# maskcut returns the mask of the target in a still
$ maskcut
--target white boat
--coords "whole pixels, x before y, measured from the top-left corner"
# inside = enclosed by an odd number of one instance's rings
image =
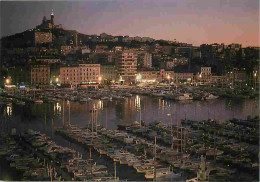
[[[101,97],[101,100],[107,100],[111,98],[108,97]]]
[[[219,96],[215,96],[212,94],[208,94],[210,95],[206,95],[205,98],[206,100],[215,99],[219,98]]]
[[[170,168],[158,168],[160,169],[156,169],[156,178],[157,178],[168,175],[172,174],[172,172],[168,169]],[[152,171],[150,171],[146,173],[145,176],[146,179],[153,179],[154,177],[154,172]]]
[[[175,97],[175,100],[192,100],[193,98],[190,94],[184,93],[186,94],[180,95]]]
[[[41,99],[37,100],[34,100],[34,103],[41,104],[43,103],[43,100],[39,100]]]

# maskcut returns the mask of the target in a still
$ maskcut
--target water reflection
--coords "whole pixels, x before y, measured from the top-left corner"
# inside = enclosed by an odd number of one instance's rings
[[[181,120],[185,118],[195,120],[216,119],[222,121],[233,118],[234,117],[244,119],[249,115],[258,115],[258,110],[259,106],[257,100],[236,100],[220,99],[208,101],[200,101],[178,102],[145,96],[138,95],[122,100],[115,100],[111,101],[103,100],[93,100],[84,104],[75,102],[63,101],[52,103],[46,103],[38,105],[31,104],[31,105],[26,104],[24,107],[18,107],[14,105],[7,105],[0,111],[3,116],[8,116],[13,122],[17,122],[20,124],[24,124],[27,126],[34,125],[41,128],[52,131],[53,127],[58,127],[67,126],[71,124],[78,124],[84,127],[90,123],[91,119],[91,110],[95,107],[97,110],[97,119],[98,123],[102,124],[108,128],[116,129],[118,124],[129,124],[135,121],[143,120],[147,123],[155,121],[161,121],[168,124],[170,121],[174,124],[180,123]],[[168,116],[170,113],[171,117]]]
[[[99,100],[97,105],[97,109],[102,110],[105,108],[103,107],[104,105],[104,101],[103,100]]]
[[[13,105],[7,105],[6,110],[6,112],[7,116],[11,116],[13,111],[12,106]]]
[[[54,111],[55,115],[61,115],[61,109],[62,111],[61,105],[58,101],[55,105],[54,103]]]
[[[141,108],[141,99],[139,95],[136,95],[135,100],[135,105],[134,105],[136,110],[139,111]]]

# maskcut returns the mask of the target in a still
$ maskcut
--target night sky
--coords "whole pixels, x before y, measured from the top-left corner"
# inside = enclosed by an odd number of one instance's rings
[[[97,0],[95,1],[60,1],[52,2],[48,1],[20,2],[0,2],[1,8],[1,37],[21,32],[34,27],[40,24],[44,15],[49,19],[52,8],[54,11],[56,24],[62,24],[65,29],[76,30],[81,33],[90,34],[99,34],[104,32],[113,35],[145,36],[157,39],[174,40],[190,43],[194,45],[199,45],[203,43],[223,43],[227,44],[234,43],[242,43],[242,46],[259,46],[259,0],[153,0]]]

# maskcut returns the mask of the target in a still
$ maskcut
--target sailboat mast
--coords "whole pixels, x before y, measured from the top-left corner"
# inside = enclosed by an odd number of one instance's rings
[[[107,128],[107,102],[106,104],[106,130]]]
[[[116,164],[116,160],[114,163],[114,173],[115,177],[114,175],[115,181],[117,181],[117,175]]]
[[[183,143],[183,137],[182,139],[183,135],[183,128],[181,126],[181,151],[182,153],[182,148],[183,146],[182,147]]]
[[[64,99],[62,102],[63,109],[62,118],[62,122],[64,128],[64,118],[65,108]]]
[[[140,126],[141,128],[141,106],[140,109],[140,113],[139,118],[140,116],[139,120],[140,122]]]
[[[156,137],[155,135],[154,142],[154,181],[157,181],[156,174]]]
[[[95,119],[96,131],[97,133],[97,121],[98,123],[97,119],[98,115],[98,110],[95,110]]]
[[[93,127],[94,121],[94,108],[91,112],[91,129],[92,137],[93,139],[93,135],[94,125]]]
[[[70,107],[70,100],[69,102],[69,125],[70,127],[71,120]]]

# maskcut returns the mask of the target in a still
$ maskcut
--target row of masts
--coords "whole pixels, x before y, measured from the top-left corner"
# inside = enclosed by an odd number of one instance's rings
[[[172,149],[176,148],[176,152],[183,152],[183,150],[185,147],[189,138],[190,131],[187,129],[181,126],[179,126],[179,122],[177,122],[177,125],[175,130],[174,132],[172,119],[171,117],[170,130],[172,136],[172,140],[171,149]],[[90,109],[91,115],[91,119],[89,123],[89,126],[91,123],[91,127],[92,139],[94,136],[94,134],[98,132],[98,109],[94,103],[93,109],[91,111]],[[157,181],[156,172],[156,151],[157,139],[155,135],[154,140],[154,181]],[[142,111],[140,107],[139,112],[139,122],[141,128],[142,126]],[[69,122],[68,125],[70,126],[71,121],[70,108],[70,102],[68,103],[69,113],[69,119],[68,117]],[[117,179],[116,162],[114,162],[114,168],[115,180]],[[63,124],[65,124],[64,117],[65,111],[64,106],[65,104],[63,102],[63,116],[62,121],[63,119]],[[92,160],[91,148],[90,147],[89,156],[90,160]],[[106,110],[106,129],[107,127],[107,108]],[[186,118],[186,111],[185,113],[185,120]],[[65,126],[67,125],[62,125]],[[92,166],[92,161],[91,164]]]

